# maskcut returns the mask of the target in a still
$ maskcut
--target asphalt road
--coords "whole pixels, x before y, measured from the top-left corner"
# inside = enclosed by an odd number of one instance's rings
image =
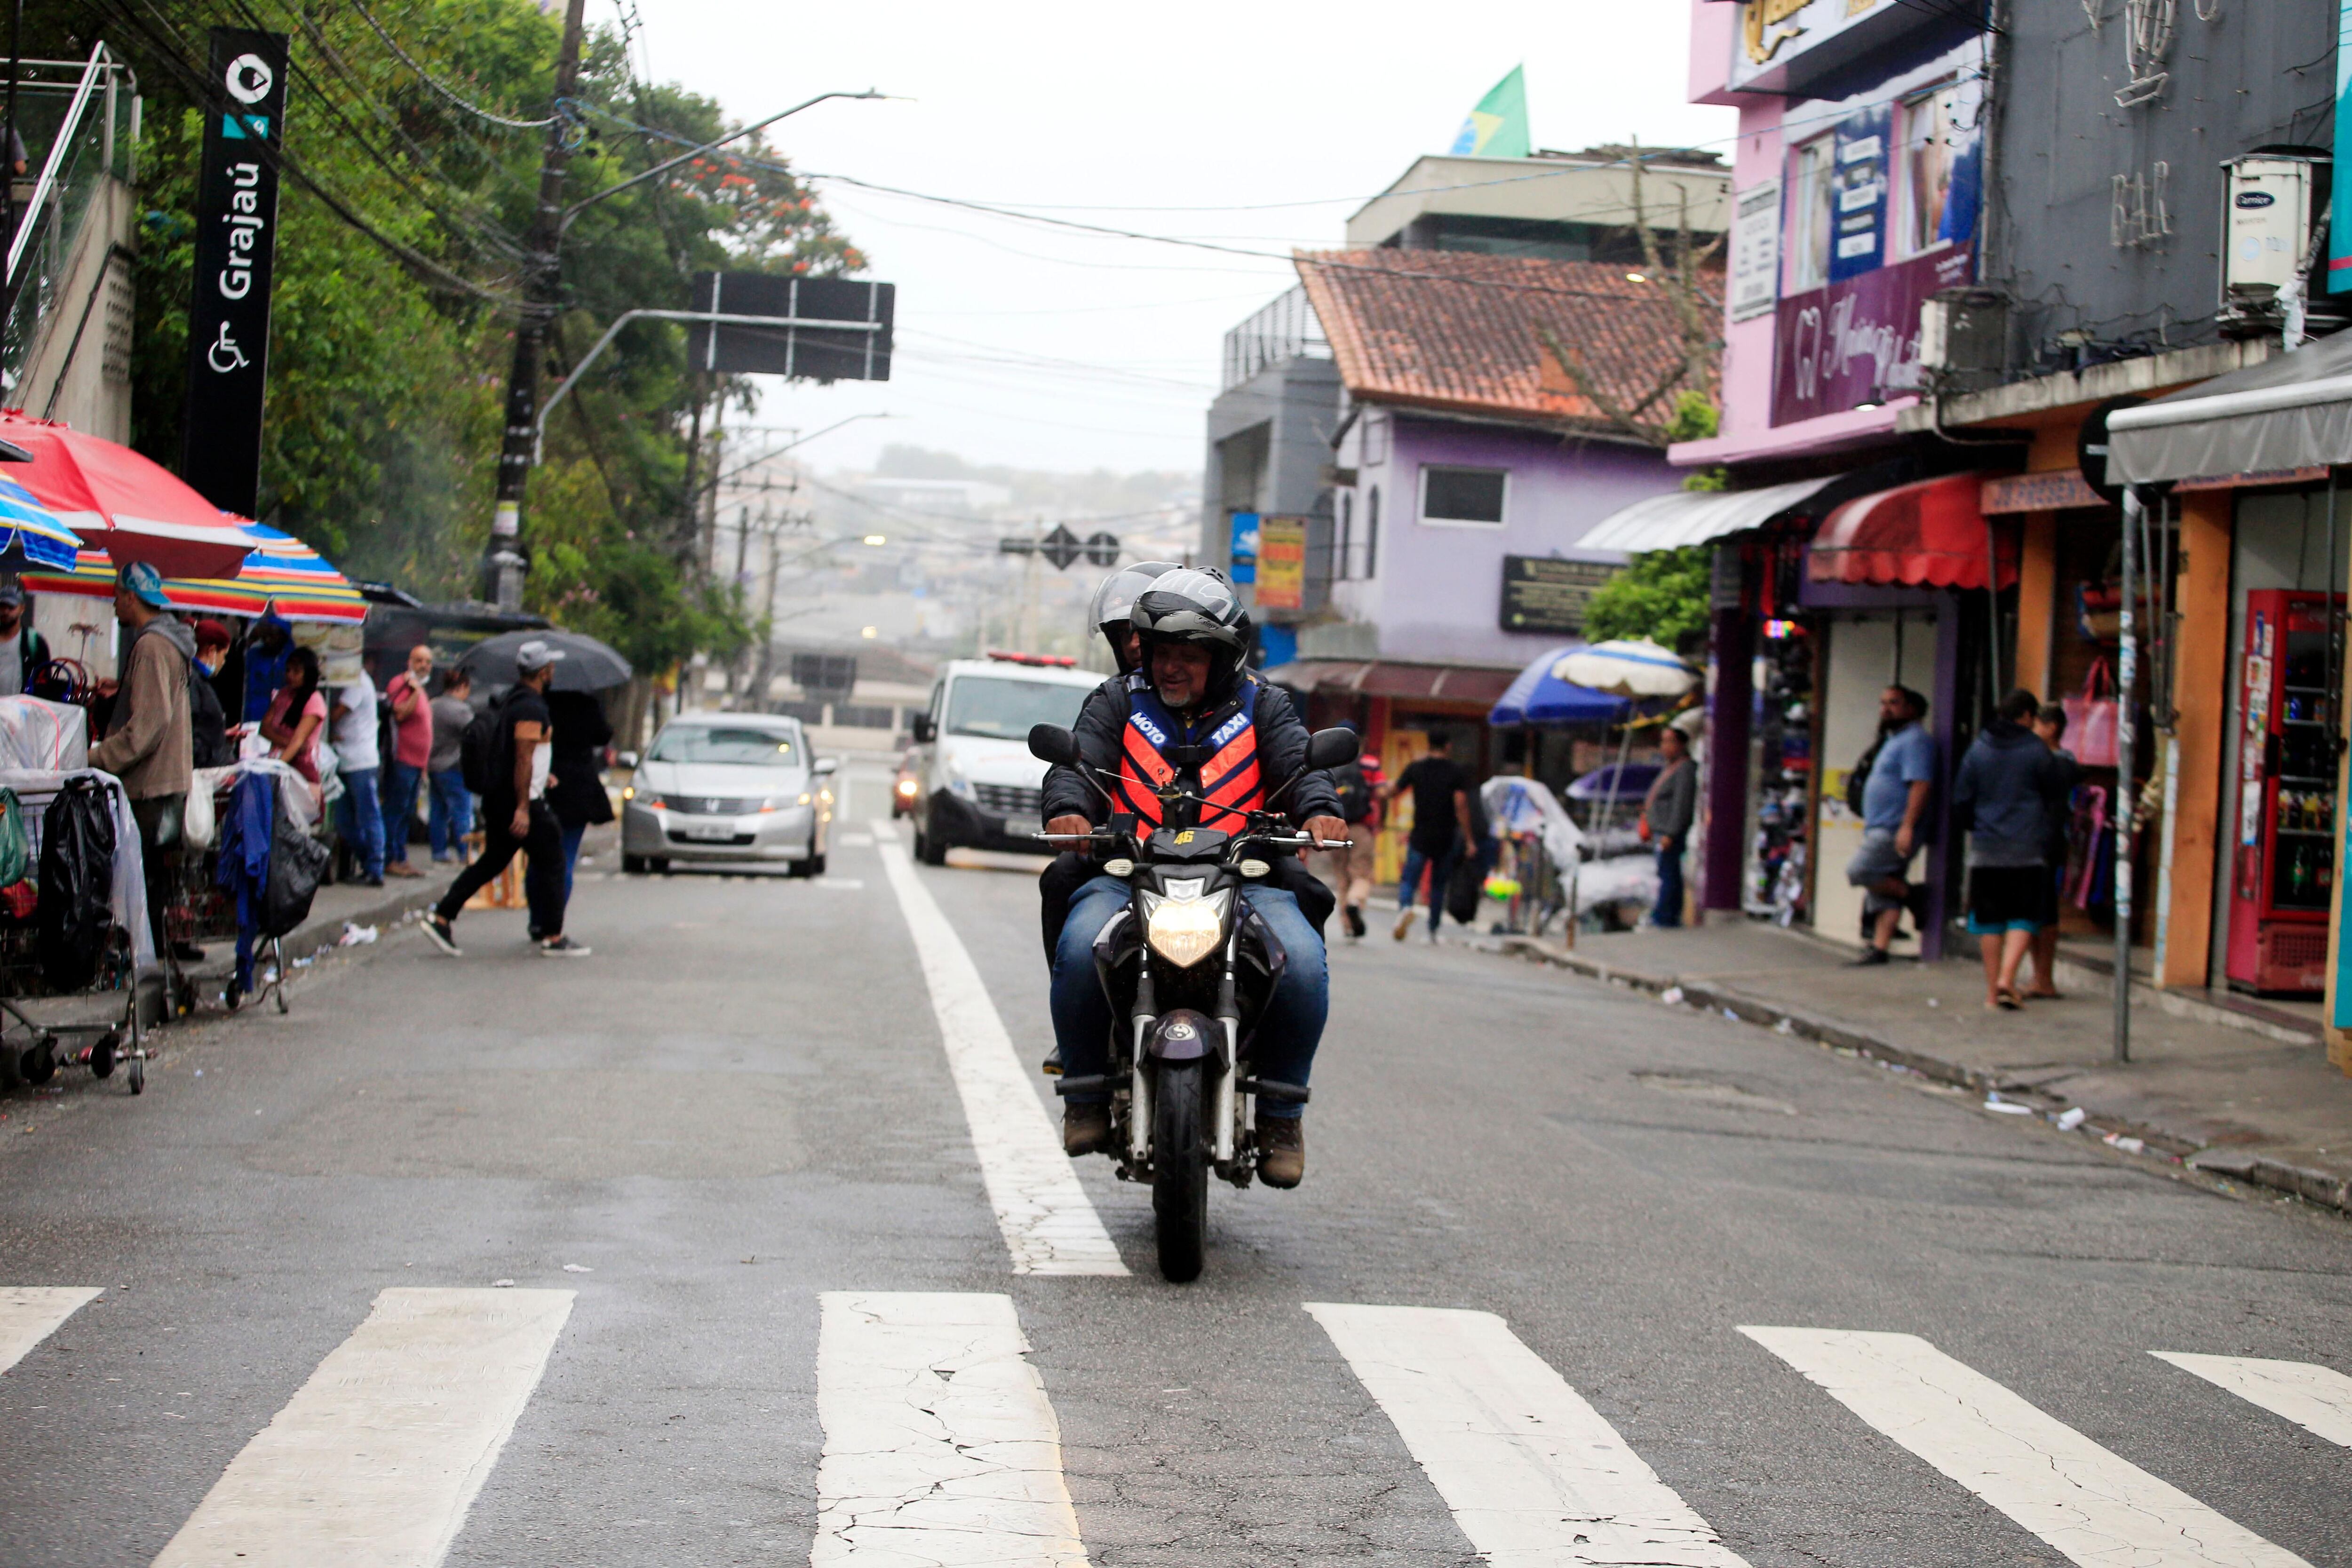
[[[454,962],[409,930],[306,971],[288,1016],[241,1016],[172,1032],[141,1099],[82,1075],[0,1101],[0,1533],[6,1568],[142,1563],[700,1564],[917,1562],[1218,1565],[1654,1563],[1979,1567],[1989,1563],[2352,1565],[2352,1226],[2291,1205],[2239,1198],[1813,1046],[1461,947],[1339,946],[1299,1192],[1217,1189],[1208,1270],[1187,1288],[1156,1277],[1148,1194],[1083,1161],[1076,1188],[1131,1274],[1015,1273],[983,1167],[1024,1130],[1000,1109],[974,1127],[903,904],[869,829],[882,783],[854,776],[826,879],[583,874],[570,927],[595,956],[554,963],[524,950],[519,912],[467,916]],[[1031,1069],[1050,1039],[1030,875],[959,865],[912,871],[978,972],[1018,1060]],[[2284,1362],[2317,1372],[2168,1363],[2153,1352]]]

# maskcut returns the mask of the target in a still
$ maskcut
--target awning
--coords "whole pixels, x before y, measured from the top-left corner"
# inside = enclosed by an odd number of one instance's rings
[[[1370,661],[1306,659],[1263,670],[1262,679],[1296,690],[1476,705],[1487,709],[1499,700],[1519,672],[1507,668],[1375,660]]]
[[[271,611],[286,620],[355,624],[365,621],[369,605],[356,587],[314,550],[289,535],[264,525],[243,523],[256,542],[236,579],[164,578],[164,594],[175,609],[194,614],[225,614],[253,618]],[[34,570],[22,573],[21,583],[34,592],[107,598],[113,595],[119,569],[103,551],[83,549],[68,570]]]
[[[2145,405],[2117,411],[2109,418],[2109,479],[2126,484],[2352,463],[2352,332],[2345,332]]]
[[[1516,677],[1488,714],[1488,723],[1498,726],[1538,725],[1543,726],[1615,722],[1633,708],[1631,701],[1570,683],[1553,674],[1554,668],[1561,659],[1585,645],[1569,644],[1544,652]]]
[[[1995,538],[1979,506],[1982,476],[1966,473],[1907,484],[1848,500],[1828,514],[1808,552],[1808,574],[1813,582],[1972,589],[1984,587]],[[2016,551],[2012,545],[2000,551],[1999,583],[2004,588],[2017,580]]]
[[[1780,515],[1793,510],[1843,476],[1835,475],[1737,492],[1674,491],[1643,499],[1610,515],[1574,542],[1574,548],[1637,553],[1700,544],[1732,533],[1761,527]]]

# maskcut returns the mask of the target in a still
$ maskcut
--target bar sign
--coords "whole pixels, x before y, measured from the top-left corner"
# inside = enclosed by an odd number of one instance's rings
[[[278,179],[274,150],[282,143],[288,58],[286,35],[217,26],[210,31],[211,80],[219,90],[206,127],[196,207],[197,230],[190,318],[182,476],[220,509],[251,518],[257,507]]]

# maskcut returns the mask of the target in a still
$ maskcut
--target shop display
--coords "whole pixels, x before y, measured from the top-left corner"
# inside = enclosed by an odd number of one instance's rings
[[[1805,917],[1808,812],[1813,771],[1813,714],[1815,641],[1806,626],[1792,618],[1768,621],[1757,660],[1757,723],[1755,738],[1755,822],[1743,883],[1743,909],[1748,914],[1790,925]]]
[[[2227,973],[2231,987],[2267,995],[2318,995],[2326,984],[2327,911],[2336,874],[2336,746],[2335,682],[2341,678],[2340,647],[2330,647],[2330,595],[2263,589],[2248,595],[2241,691],[2241,747],[2232,866]]]

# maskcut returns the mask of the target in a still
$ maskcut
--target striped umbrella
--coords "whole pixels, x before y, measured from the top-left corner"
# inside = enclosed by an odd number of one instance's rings
[[[240,524],[259,542],[235,579],[166,578],[163,586],[175,609],[252,617],[272,611],[289,621],[360,623],[369,608],[357,588],[318,552],[288,533],[256,523]],[[110,598],[117,580],[117,567],[104,551],[80,550],[70,570],[26,572],[21,581],[31,591]]]
[[[36,565],[70,570],[82,541],[20,484],[0,476],[0,566],[17,560]]]

